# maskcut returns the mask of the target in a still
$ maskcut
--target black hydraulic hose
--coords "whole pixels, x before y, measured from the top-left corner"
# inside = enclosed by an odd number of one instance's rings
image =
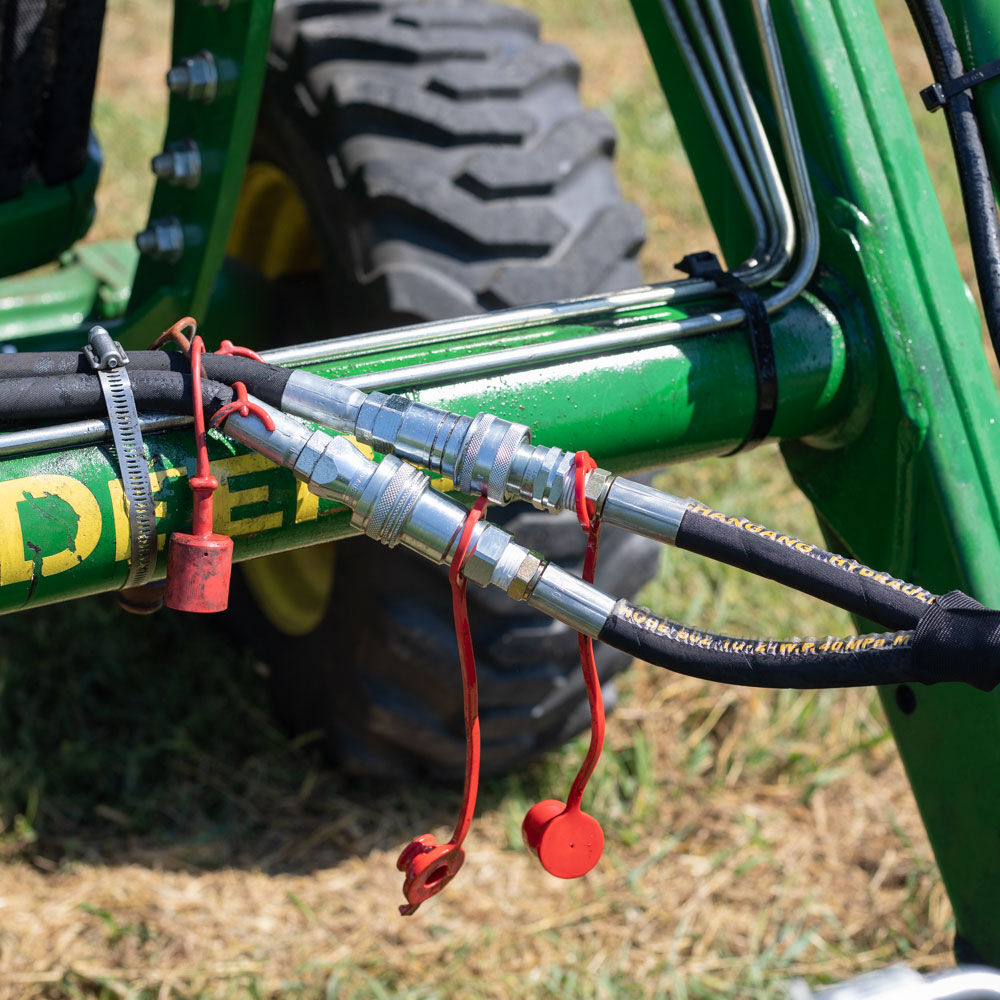
[[[964,682],[986,692],[1000,684],[1000,612],[985,608],[958,591],[935,599],[915,629],[859,636],[783,640],[728,637],[677,623],[621,599],[615,604],[597,639],[655,665],[710,681],[758,687],[809,689],[912,683]]]
[[[243,382],[250,394],[275,407],[279,407],[283,391],[291,373],[290,369],[234,355],[204,354],[202,358],[203,373],[207,379],[230,385],[237,380]],[[0,383],[9,379],[41,376],[48,377],[66,375],[93,375],[93,369],[86,356],[80,352],[25,352],[0,355]],[[130,351],[127,369],[130,373],[138,370],[187,373],[191,370],[187,356],[176,351]]]
[[[62,420],[105,415],[106,406],[98,379],[92,373],[55,376],[36,376],[0,380],[0,427],[20,427],[29,423],[53,420]],[[188,414],[192,412],[191,375],[176,372],[133,370],[129,374],[136,406],[139,411],[164,411]],[[223,404],[232,401],[234,394],[230,387],[214,380],[203,379],[201,387],[203,404],[206,415],[211,415]]]
[[[945,102],[944,110],[954,151],[974,260],[987,326],[996,356],[1000,359],[1000,225],[990,172],[973,98],[968,91],[961,91]],[[963,76],[965,68],[950,25],[940,0],[906,0],[936,80],[942,82]]]
[[[675,541],[676,546],[737,567],[811,595],[890,629],[912,629],[936,597],[929,591],[791,536],[774,531],[745,518],[730,516],[691,500],[680,522]]]
[[[759,687],[801,688],[808,689],[875,685],[916,680],[911,675],[913,631],[904,631],[876,635],[800,640],[749,639],[724,636],[671,621],[619,599],[599,636],[599,640],[658,666],[711,681]]]

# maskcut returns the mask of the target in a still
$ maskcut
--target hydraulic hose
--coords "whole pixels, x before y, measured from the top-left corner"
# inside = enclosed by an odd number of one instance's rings
[[[278,406],[291,373],[290,369],[235,355],[219,354],[205,354],[202,358],[203,373],[207,379],[230,385],[236,381],[242,381],[250,393],[274,406]],[[81,352],[25,352],[0,355],[0,384],[11,379],[93,374],[93,369],[87,356]],[[178,351],[130,351],[128,369],[130,374],[136,371],[190,373],[190,366],[187,356]]]
[[[653,664],[710,681],[760,687],[805,688],[850,687],[916,681],[913,671],[912,631],[840,638],[774,640],[729,637],[677,623],[620,599],[615,605],[598,639]]]
[[[1000,359],[1000,226],[990,173],[974,101],[969,91],[961,91],[944,102],[944,110],[954,151],[973,255],[987,326],[996,356]],[[961,77],[965,70],[951,27],[940,0],[906,0],[936,80],[947,81]]]
[[[594,470],[582,493],[607,520],[785,583],[900,631],[842,638],[773,640],[733,638],[685,626],[609,596],[524,549],[494,526],[484,527],[467,564],[468,578],[481,585],[491,583],[586,634],[660,666],[709,680],[765,687],[819,688],[912,682],[962,681],[988,691],[1000,681],[1000,615],[958,592],[940,596],[754,523]],[[367,461],[347,440],[309,429],[264,401],[275,425],[272,431],[256,418],[231,414],[222,426],[228,433],[305,479],[313,492],[352,507],[354,525],[390,547],[401,541],[435,561],[447,561],[465,513],[460,505],[428,490],[429,479],[392,454],[379,465]],[[362,394],[331,382],[320,397],[309,383],[296,389],[304,408],[335,403],[343,430],[363,430],[387,452],[404,440],[415,458],[430,454],[469,472],[470,484],[500,493],[526,493],[544,508],[561,509],[574,493],[565,482],[564,452],[530,446],[526,429],[492,417],[462,418],[396,397],[366,401]],[[105,405],[99,383],[89,366],[85,372],[0,377],[0,411],[6,424],[101,414]],[[185,357],[157,352],[136,352],[136,360],[162,366],[154,370],[128,365],[136,408],[188,413],[192,410],[192,380]],[[285,396],[286,371],[232,356],[211,356],[214,375],[262,385],[269,396]],[[230,386],[206,377],[200,386],[205,413],[211,414],[235,396]],[[58,366],[81,365],[77,355],[48,355]]]
[[[0,426],[18,426],[32,422],[103,415],[107,410],[98,379],[93,373],[53,376],[32,376],[0,380]],[[129,374],[137,410],[159,410],[188,414],[192,412],[191,375],[176,372],[132,370],[129,365]],[[227,385],[207,378],[202,380],[201,391],[205,413],[210,415],[233,398],[233,390]]]
[[[742,517],[729,516],[695,501],[689,501],[674,538],[677,547],[729,564],[808,594],[890,629],[914,628],[935,597],[929,591],[791,536],[774,531]]]

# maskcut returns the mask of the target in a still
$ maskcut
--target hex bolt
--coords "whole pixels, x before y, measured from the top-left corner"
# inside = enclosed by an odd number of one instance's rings
[[[167,263],[174,263],[182,256],[184,248],[184,232],[180,222],[175,216],[169,216],[152,220],[147,228],[136,236],[136,244],[140,252],[151,259]]]
[[[171,92],[192,101],[198,101],[209,105],[215,98],[218,87],[218,73],[215,61],[211,53],[203,50],[196,55],[183,60],[168,71],[166,78],[167,86]]]
[[[199,148],[193,140],[186,139],[168,143],[164,150],[152,158],[151,169],[156,176],[175,186],[181,186],[192,189],[197,187],[201,179],[202,162]]]

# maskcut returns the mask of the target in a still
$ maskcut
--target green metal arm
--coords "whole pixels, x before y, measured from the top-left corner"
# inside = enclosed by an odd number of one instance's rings
[[[814,504],[834,548],[940,591],[959,586],[994,607],[1000,599],[1000,408],[983,351],[980,325],[958,271],[875,11],[867,0],[835,0],[811,3],[781,3],[776,10],[790,81],[820,209],[824,266],[837,271],[875,329],[878,394],[865,431],[841,449],[821,452],[802,441],[786,441],[783,451],[795,479]],[[1000,768],[1000,697],[942,686],[917,693],[884,691],[883,699],[956,912],[958,931],[970,954],[1000,964],[1000,928],[995,905],[995,886],[1000,883],[1000,790],[988,779]],[[726,184],[687,111],[695,96],[663,42],[656,3],[638,0],[635,5],[713,218],[727,213]],[[994,5],[971,3],[968,15],[998,28],[1000,13]],[[720,236],[727,255],[737,254],[740,234],[721,229]],[[738,32],[748,17],[738,4],[728,5]],[[747,61],[754,84],[763,90],[760,68]]]

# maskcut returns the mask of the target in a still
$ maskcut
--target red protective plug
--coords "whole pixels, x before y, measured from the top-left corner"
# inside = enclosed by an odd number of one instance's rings
[[[545,870],[554,876],[565,879],[578,878],[588,873],[598,862],[603,852],[604,836],[600,823],[593,817],[581,810],[579,806],[568,806],[557,800],[550,799],[539,802],[528,811],[522,825],[522,837],[525,844],[539,859]]]
[[[201,354],[205,351],[201,336],[195,335],[191,338],[190,353],[196,446],[196,475],[188,478],[193,495],[193,521],[191,533],[175,532],[171,535],[168,553],[166,590],[163,602],[172,609],[198,613],[220,612],[227,608],[232,564],[233,544],[231,537],[212,532],[213,516],[213,495],[219,481],[211,475],[207,450],[205,424],[201,393]]]
[[[442,890],[458,872],[466,858],[462,845],[470,828],[476,804],[480,764],[480,732],[478,712],[478,683],[466,603],[466,581],[462,574],[462,568],[470,548],[474,526],[484,514],[487,504],[487,497],[479,498],[467,517],[450,566],[449,576],[462,677],[466,743],[465,782],[459,817],[450,841],[440,845],[432,834],[424,834],[414,839],[400,854],[396,867],[405,874],[403,890],[407,903],[399,907],[402,916],[412,916],[422,903]]]
[[[592,639],[581,634],[578,638],[581,666],[587,690],[591,716],[591,740],[586,757],[573,783],[566,803],[554,799],[542,800],[529,810],[522,824],[522,837],[525,844],[539,859],[546,871],[557,877],[566,879],[582,877],[597,864],[603,851],[604,835],[599,822],[580,808],[585,789],[601,754],[605,733],[605,720],[602,693],[594,659]],[[600,520],[592,503],[585,498],[584,489],[587,474],[597,465],[585,451],[576,454],[575,496],[578,519],[588,538],[583,577],[588,582],[593,583],[599,542]]]

